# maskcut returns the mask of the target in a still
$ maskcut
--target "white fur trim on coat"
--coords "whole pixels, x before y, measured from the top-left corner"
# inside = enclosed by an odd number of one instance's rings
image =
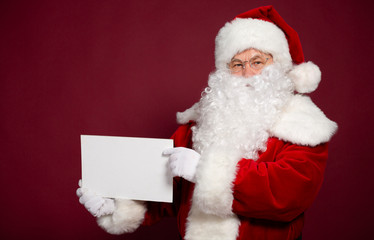
[[[196,183],[193,198],[193,204],[196,204],[203,212],[223,217],[233,215],[231,209],[233,200],[232,183],[235,179],[237,170],[237,163],[242,158],[236,150],[229,151],[220,147],[216,147],[212,146],[203,153],[196,171]]]
[[[337,130],[337,124],[327,118],[323,112],[316,106],[308,96],[296,94],[290,100],[282,111],[280,118],[270,130],[271,136],[296,144],[310,146],[315,146],[322,143],[328,142]],[[196,121],[199,111],[196,103],[194,106],[181,113],[178,113],[183,122],[177,122],[181,124],[191,121]],[[187,116],[193,116],[189,119]],[[188,115],[184,113],[188,111]]]
[[[222,69],[226,68],[226,64],[230,62],[233,56],[249,48],[254,48],[263,52],[272,54],[274,62],[279,63],[286,71],[292,67],[292,61],[287,40],[283,31],[274,24],[263,20],[247,18],[245,19],[237,18],[232,21],[225,24],[220,30],[216,38],[215,57],[215,64],[217,69]]]
[[[115,234],[130,233],[135,231],[141,224],[143,222],[146,211],[146,207],[144,203],[140,201],[136,201],[123,199],[115,199],[116,208],[113,214],[100,217],[97,219],[98,225],[106,231],[111,234]]]
[[[188,109],[183,112],[177,112],[177,122],[180,124],[185,124],[189,122],[190,121],[196,121],[199,115],[198,110],[199,112],[198,108],[199,104],[197,103],[195,103],[192,107]]]
[[[323,112],[316,106],[308,96],[298,95],[294,95],[282,113],[279,119],[270,131],[272,135],[280,139],[291,142],[295,144],[311,146],[315,146],[324,142],[328,142],[337,130],[337,124],[327,118]]]
[[[219,147],[212,146],[202,154],[199,164],[196,171],[196,182],[193,196],[191,209],[187,221],[186,235],[185,240],[235,240],[238,235],[240,221],[236,215],[232,213],[233,193],[232,188],[232,184],[235,179],[237,170],[237,163],[241,158],[236,151],[229,152]]]
[[[308,93],[312,92],[317,88],[319,83],[321,80],[321,72],[317,65],[316,65],[310,61],[308,62],[302,63],[293,67],[293,68],[288,74],[289,78],[292,80],[295,85],[295,90],[300,93]]]
[[[190,211],[187,224],[186,231],[185,239],[188,240],[235,240],[239,233],[240,220],[235,214],[229,215],[231,216],[222,217],[215,215],[205,213],[198,208],[193,204]]]
[[[235,179],[237,172],[237,164],[241,157],[237,153],[228,151],[221,148],[213,146],[203,152],[198,166],[196,172],[196,183],[193,195],[192,203],[187,222],[186,234],[185,240],[235,240],[239,233],[240,220],[232,211],[233,193],[232,184]],[[314,146],[329,141],[337,128],[336,123],[329,120],[317,106],[313,103],[309,97],[300,95],[294,95],[287,104],[283,110],[278,120],[270,131],[271,135],[296,144]],[[199,113],[198,105],[196,104],[184,113],[178,114],[178,118],[182,123],[186,123],[191,120],[196,121]]]

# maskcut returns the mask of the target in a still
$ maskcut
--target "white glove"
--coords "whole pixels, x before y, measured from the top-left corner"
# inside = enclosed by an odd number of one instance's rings
[[[200,159],[200,154],[193,150],[188,148],[180,147],[176,147],[178,148],[173,148],[167,149],[162,153],[165,155],[170,155],[169,157],[168,164],[170,169],[173,176],[177,176],[182,177],[187,180],[191,182],[195,182],[195,175],[197,166]]]
[[[81,188],[81,179],[79,182],[79,187],[76,192],[77,196],[79,197],[79,201],[92,215],[96,217],[100,217],[104,215],[108,215],[113,213],[115,208],[114,200],[109,198],[104,198],[100,196],[99,196],[85,188]]]

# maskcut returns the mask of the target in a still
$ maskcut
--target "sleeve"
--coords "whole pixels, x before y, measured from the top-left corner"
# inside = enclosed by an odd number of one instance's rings
[[[125,233],[130,233],[135,231],[141,224],[144,219],[146,208],[144,202],[124,199],[115,199],[115,210],[113,214],[102,216],[97,218],[97,222],[100,227],[109,233],[117,235]]]
[[[149,202],[131,200],[123,199],[115,199],[115,210],[113,214],[103,216],[97,218],[98,225],[106,231],[111,234],[119,235],[120,234],[133,232],[138,229],[141,225],[151,225],[159,221],[161,218],[169,216],[176,216],[176,210],[175,203],[179,202],[178,196],[175,190],[178,183],[176,178],[173,183],[174,187],[174,196],[173,203]]]
[[[277,221],[291,221],[304,212],[311,204],[315,198],[321,186],[327,157],[327,143],[312,147],[301,146],[283,142],[278,140],[274,147],[274,151],[266,151],[257,162],[252,160],[242,159],[238,164],[238,170],[233,189],[234,200],[233,203],[233,212],[240,216]]]

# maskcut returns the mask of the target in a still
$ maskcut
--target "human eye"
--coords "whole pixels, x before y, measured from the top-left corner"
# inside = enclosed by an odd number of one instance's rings
[[[241,63],[236,63],[232,66],[235,67],[242,67],[244,65]]]
[[[242,61],[238,60],[234,60],[232,61],[231,61],[230,65],[230,69],[235,72],[241,71],[243,69],[243,65],[244,65]]]
[[[256,69],[263,67],[266,62],[266,59],[258,58],[254,59],[252,59],[251,62],[250,61],[252,67]]]
[[[264,64],[264,62],[259,60],[255,61],[254,60],[253,64],[256,65]]]

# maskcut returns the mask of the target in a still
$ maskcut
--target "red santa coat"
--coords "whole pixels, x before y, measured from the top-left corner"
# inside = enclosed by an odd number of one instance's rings
[[[99,225],[109,232],[116,234],[134,231],[141,224],[150,225],[167,216],[177,216],[179,232],[187,240],[206,239],[277,239],[295,239],[300,236],[303,227],[305,210],[311,205],[319,190],[322,182],[327,156],[327,142],[336,130],[336,124],[329,120],[325,116],[311,101],[307,96],[295,95],[277,124],[270,131],[273,137],[268,140],[267,150],[259,155],[259,160],[242,159],[236,163],[234,177],[230,183],[230,189],[216,193],[213,186],[207,198],[215,201],[204,201],[204,193],[199,193],[194,184],[180,178],[174,178],[174,198],[172,204],[151,202],[145,203],[126,200],[117,200],[117,210],[113,215],[101,217],[98,221]],[[178,128],[173,137],[176,147],[192,147],[192,121]],[[220,197],[225,198],[225,194],[233,197],[229,207],[219,201]],[[187,117],[182,121],[193,120],[194,110],[187,110]],[[217,182],[223,181],[217,176]]]
[[[233,189],[234,200],[232,207],[232,211],[239,216],[240,224],[238,240],[243,239],[296,239],[301,233],[303,225],[303,213],[310,205],[316,196],[321,185],[327,157],[327,144],[322,144],[315,147],[306,147],[285,142],[275,138],[269,138],[267,150],[261,154],[257,161],[242,159],[239,163],[238,170]],[[190,208],[194,184],[180,178],[175,179],[174,204],[167,204],[149,203],[144,225],[150,225],[164,216],[177,216],[179,231],[184,237],[186,229],[186,221]],[[180,127],[173,136],[176,147],[192,147],[191,123]]]

